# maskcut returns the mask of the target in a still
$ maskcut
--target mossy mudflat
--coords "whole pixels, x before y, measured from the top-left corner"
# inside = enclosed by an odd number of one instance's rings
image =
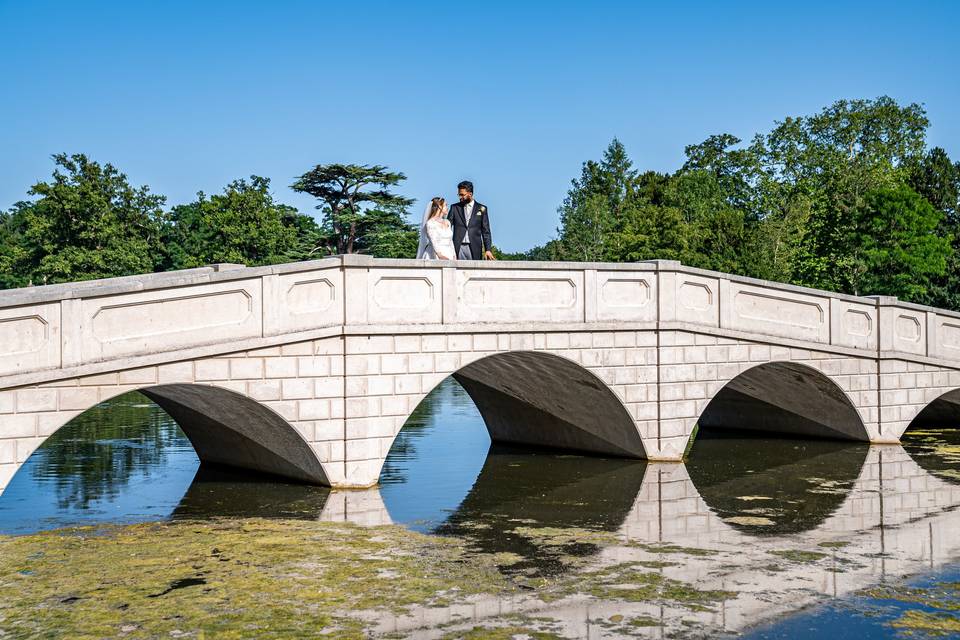
[[[353,525],[297,521],[248,519],[235,521],[175,522],[53,531],[29,536],[0,538],[0,619],[3,627],[15,637],[138,638],[188,634],[199,636],[277,638],[331,634],[337,637],[361,637],[364,633],[364,619],[347,613],[366,610],[401,613],[413,605],[441,606],[461,601],[473,594],[508,594],[515,589],[496,569],[496,558],[467,553],[460,540],[418,534],[400,527],[361,528]]]
[[[799,550],[776,550],[767,552],[793,562],[804,563],[808,563],[815,562],[827,557],[829,555],[820,552]]]
[[[889,624],[902,632],[910,634],[921,632],[928,636],[941,637],[957,637],[960,633],[960,617],[952,614],[941,612],[932,612],[916,610],[909,610]]]

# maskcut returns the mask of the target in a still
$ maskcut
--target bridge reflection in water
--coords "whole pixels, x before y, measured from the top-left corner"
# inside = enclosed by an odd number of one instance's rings
[[[401,434],[385,468],[383,489],[348,491],[251,479],[249,473],[202,467],[196,470],[196,458],[183,458],[189,447],[159,410],[135,396],[113,406],[113,426],[104,432],[106,413],[58,434],[58,449],[42,448],[0,500],[0,528],[9,523],[11,504],[30,498],[25,483],[37,477],[60,477],[61,504],[100,504],[148,460],[168,456],[167,471],[141,481],[145,484],[164,484],[176,492],[166,513],[160,506],[140,512],[138,518],[275,517],[354,522],[361,525],[410,524],[411,515],[427,517],[419,528],[464,539],[479,552],[512,554],[516,559],[503,570],[532,578],[555,579],[585,577],[625,563],[637,563],[698,590],[723,590],[737,594],[710,609],[605,600],[574,593],[547,604],[531,595],[489,599],[452,607],[415,609],[405,616],[379,616],[381,632],[417,630],[447,623],[490,620],[516,612],[555,619],[566,635],[600,637],[614,632],[596,622],[614,615],[651,618],[664,626],[648,629],[655,638],[684,622],[733,632],[830,597],[842,596],[877,583],[937,567],[960,557],[960,476],[957,472],[956,445],[932,429],[906,439],[907,446],[783,439],[756,440],[732,434],[701,434],[685,464],[575,456],[488,445],[481,420],[463,390],[447,383],[434,396],[439,406],[427,407]],[[424,500],[431,486],[414,483],[417,466],[432,460],[438,467],[432,482],[448,486],[441,503]],[[135,423],[152,425],[151,436],[134,438],[125,429]],[[444,428],[448,429],[443,452],[433,449]],[[418,511],[409,505],[426,501],[432,510]],[[82,470],[83,482],[68,480]]]

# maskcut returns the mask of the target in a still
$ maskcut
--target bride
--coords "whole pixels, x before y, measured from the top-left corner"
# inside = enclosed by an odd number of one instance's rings
[[[448,211],[444,198],[434,197],[427,206],[420,229],[420,237],[417,258],[451,260],[457,258],[452,239],[452,226],[446,218]]]

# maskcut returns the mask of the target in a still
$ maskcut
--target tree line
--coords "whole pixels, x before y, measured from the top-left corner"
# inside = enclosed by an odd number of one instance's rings
[[[614,138],[599,160],[587,160],[559,207],[559,224],[555,238],[526,252],[497,255],[505,259],[631,262],[650,259],[675,259],[692,266],[854,294],[896,295],[905,300],[960,310],[960,205],[960,166],[941,148],[927,148],[926,137],[930,124],[923,107],[883,97],[871,100],[841,100],[813,115],[785,118],[747,143],[726,132],[685,148],[686,162],[673,173],[636,170],[623,145]],[[417,229],[408,222],[413,201],[392,192],[406,177],[381,165],[319,164],[296,179],[291,188],[318,198],[316,218],[273,200],[268,179],[256,176],[234,181],[214,196],[198,192],[195,201],[166,208],[166,199],[144,186],[135,187],[112,164],[101,165],[83,155],[55,155],[53,176],[32,186],[26,199],[0,214],[0,287],[15,287],[192,267],[218,262],[238,262],[253,266],[309,259],[342,253],[365,253],[378,257],[413,257],[417,244]]]
[[[635,170],[622,144],[615,138],[599,161],[586,161],[559,209],[560,223],[555,239],[511,258],[624,262],[652,259],[675,259],[692,266],[859,295],[895,295],[905,300],[960,310],[960,218],[958,212],[960,166],[941,148],[926,148],[926,134],[930,124],[922,105],[900,105],[887,96],[872,100],[841,100],[811,116],[789,117],[745,143],[728,132],[685,147],[686,162],[673,173]]]
[[[296,180],[292,188],[319,198],[319,219],[275,201],[267,178],[256,176],[231,182],[219,194],[198,193],[194,201],[165,209],[166,197],[151,192],[148,186],[135,186],[111,164],[101,164],[82,154],[56,154],[52,178],[34,184],[27,193],[35,199],[18,202],[0,216],[0,289],[199,267],[211,263],[228,262],[257,266],[312,259],[340,253],[364,252],[379,257],[408,257],[416,254],[418,233],[405,219],[412,201],[389,191],[406,177],[381,166],[319,165]]]

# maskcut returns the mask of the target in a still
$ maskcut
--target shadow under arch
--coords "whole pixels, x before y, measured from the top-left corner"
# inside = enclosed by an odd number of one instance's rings
[[[517,444],[628,458],[646,458],[646,453],[635,422],[621,401],[603,381],[576,362],[556,355],[531,351],[514,351],[490,355],[468,364],[452,374],[472,399],[480,413],[494,442]]]
[[[760,432],[769,435],[782,435],[868,442],[869,436],[859,413],[847,395],[837,384],[821,371],[799,363],[776,361],[755,366],[739,374],[720,389],[699,417],[698,423],[700,430],[730,430]]]
[[[943,394],[926,405],[909,424],[901,437],[901,444],[913,460],[926,471],[947,482],[960,485],[960,389],[955,389]]]
[[[307,442],[285,419],[268,407],[242,394],[220,387],[190,384],[170,384],[143,388],[139,391],[162,408],[178,425],[190,441],[202,464],[232,467],[273,475],[313,484],[330,484],[321,464]]]
[[[849,443],[812,439],[713,437],[709,435],[695,439],[686,467],[690,480],[708,508],[729,525],[741,532],[757,536],[781,535],[805,532],[817,528],[842,506],[859,479],[870,447],[868,443]]]

